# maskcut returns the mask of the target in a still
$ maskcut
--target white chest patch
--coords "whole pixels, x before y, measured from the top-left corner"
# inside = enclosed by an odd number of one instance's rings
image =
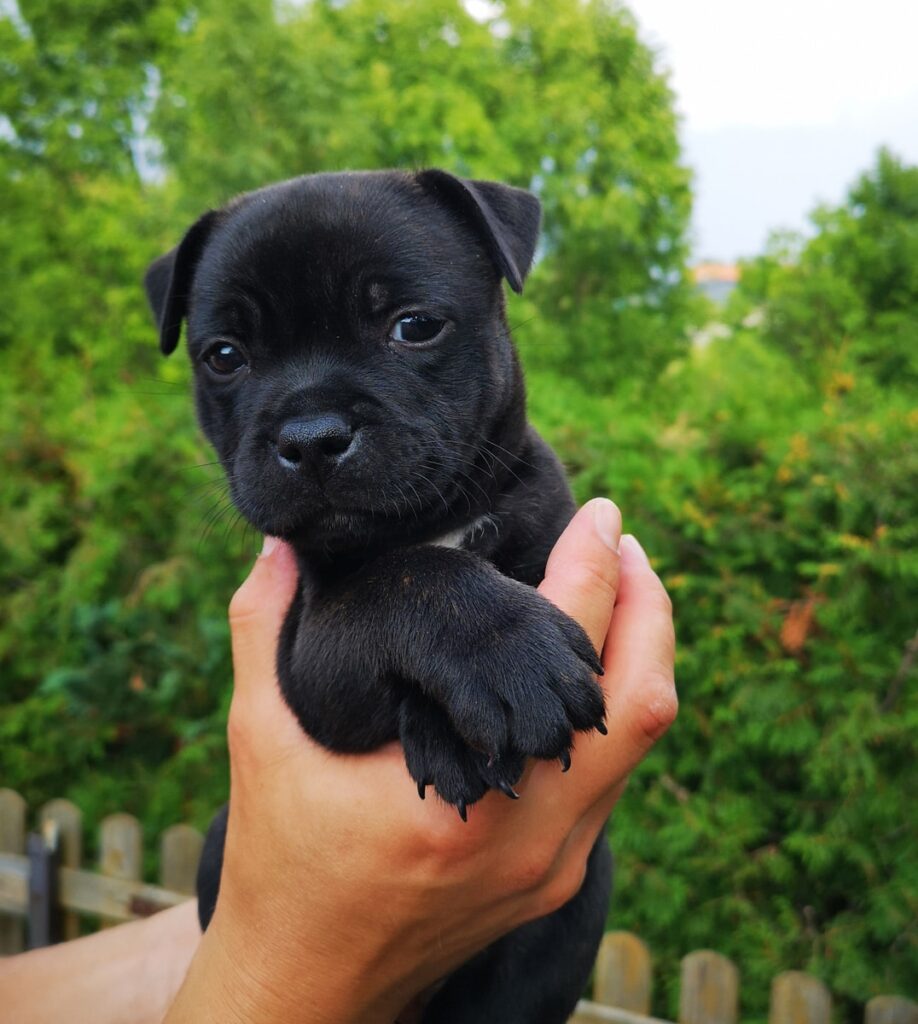
[[[486,528],[495,525],[489,516],[485,515],[478,518],[471,523],[427,542],[431,545],[457,549],[464,548]]]

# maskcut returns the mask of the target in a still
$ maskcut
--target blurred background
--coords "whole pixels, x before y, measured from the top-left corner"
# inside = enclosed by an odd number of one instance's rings
[[[912,58],[917,16],[901,3],[725,3],[436,0],[1,0],[0,5],[0,509],[0,785],[19,790],[31,807],[63,795],[83,808],[88,843],[100,817],[119,809],[138,814],[151,838],[178,820],[204,827],[227,793],[224,723],[231,681],[224,608],[259,544],[231,510],[219,472],[195,427],[184,354],[162,361],[140,284],[146,264],[173,245],[200,211],[271,180],[322,169],[441,166],[464,175],[498,179],[535,190],[545,207],[543,245],[524,297],[509,296],[509,317],[527,369],[533,418],[569,466],[579,499],[609,494],[650,553],[676,604],[682,717],[635,777],[611,825],[619,872],[609,925],[641,933],[660,963],[654,1008],[674,1014],[679,957],[695,947],[714,947],[742,964],[744,1019],[763,1021],[771,976],[789,967],[812,971],[834,990],[837,1020],[859,1020],[863,1002],[877,992],[918,993],[918,443],[918,67]]]

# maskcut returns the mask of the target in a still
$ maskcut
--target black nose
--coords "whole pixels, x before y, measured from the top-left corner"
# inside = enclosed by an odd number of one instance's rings
[[[325,414],[311,418],[300,418],[289,420],[282,425],[277,437],[277,458],[286,468],[297,469],[303,464],[312,465],[321,470],[327,470],[340,461],[352,444],[354,433],[349,423],[337,414]]]

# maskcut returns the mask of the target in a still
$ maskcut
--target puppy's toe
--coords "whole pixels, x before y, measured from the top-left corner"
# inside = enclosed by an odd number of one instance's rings
[[[512,799],[519,798],[513,788],[522,776],[525,766],[525,758],[515,750],[507,747],[498,758],[491,758],[479,767],[480,773],[489,788],[500,791]]]
[[[570,747],[572,742],[571,726],[562,701],[544,681],[536,698],[522,699],[518,696],[508,701],[508,716],[510,736],[513,747],[529,756],[545,759],[553,759],[559,757],[562,751]]]
[[[604,719],[605,711],[603,691],[597,682],[594,673],[582,665],[570,665],[569,670],[556,673],[551,678],[552,690],[561,701],[573,731],[587,731],[599,727]]]
[[[400,737],[410,775],[418,785],[419,793],[423,798],[428,786],[432,786],[442,799],[456,807],[465,818],[466,808],[483,796],[489,787],[480,771],[488,760],[485,756],[469,748],[457,734],[445,712],[431,700],[419,694],[409,694],[402,700],[399,716]]]

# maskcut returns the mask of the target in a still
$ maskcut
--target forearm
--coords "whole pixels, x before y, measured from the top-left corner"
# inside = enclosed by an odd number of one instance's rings
[[[0,1004],[4,1009],[4,1019],[24,1024],[160,1024],[180,987],[200,940],[195,901],[191,900],[152,917],[113,928],[86,937],[0,961]]]
[[[293,946],[280,935],[260,935],[258,921],[243,914],[227,914],[224,899],[197,950],[181,988],[163,1024],[393,1024],[403,1001],[389,991],[381,996],[378,989],[387,987],[378,970],[360,968],[346,950],[333,957],[320,955],[311,942]]]

